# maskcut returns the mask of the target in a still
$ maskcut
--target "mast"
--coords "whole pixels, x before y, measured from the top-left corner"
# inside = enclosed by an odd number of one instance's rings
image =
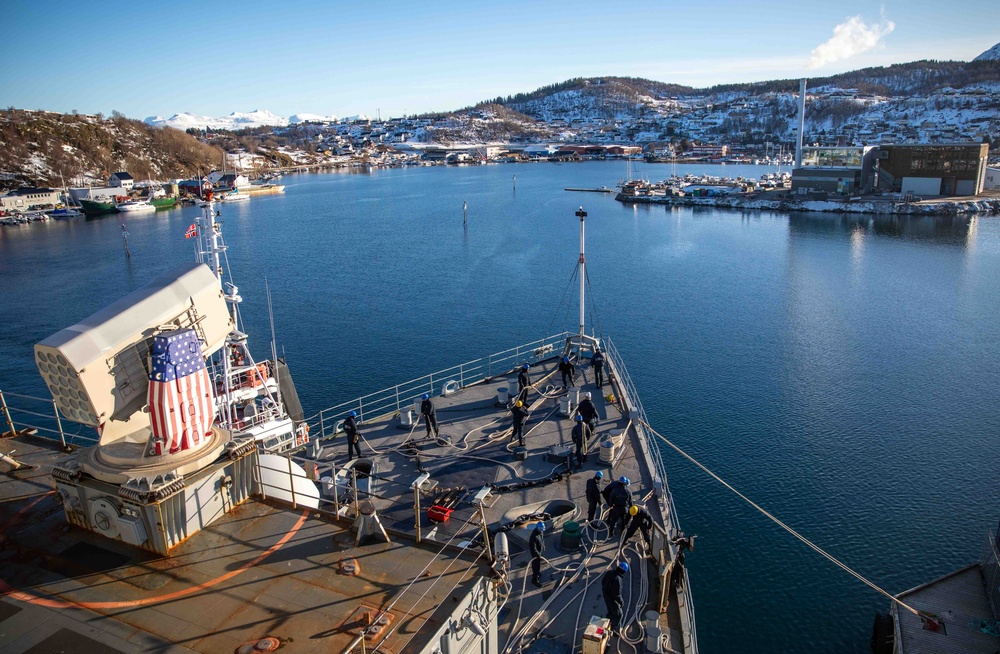
[[[206,201],[199,223],[199,246],[197,252],[197,260],[209,266],[218,279],[226,300],[231,309],[234,330],[238,329],[237,304],[240,300],[236,287],[232,286],[231,293],[225,293],[225,286],[222,280],[222,269],[220,255],[226,248],[221,243],[221,234],[215,219],[216,215],[213,199],[213,193],[210,189],[206,194]],[[223,380],[225,400],[225,427],[230,428],[235,422],[233,391],[231,381],[231,363],[227,337],[227,342],[223,349],[221,360],[223,372]]]
[[[579,271],[580,282],[579,297],[579,320],[580,330],[579,332],[581,337],[585,335],[585,278],[586,274],[585,251],[585,218],[588,214],[581,208],[574,214],[580,218],[580,242]]]

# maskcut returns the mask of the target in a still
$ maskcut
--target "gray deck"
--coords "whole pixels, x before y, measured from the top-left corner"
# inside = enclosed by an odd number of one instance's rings
[[[578,502],[586,522],[585,482],[599,468],[607,478],[629,475],[637,502],[653,490],[653,473],[639,452],[638,434],[629,427],[625,451],[613,467],[600,464],[597,443],[609,429],[626,429],[629,421],[593,387],[590,370],[583,370],[584,390],[591,390],[602,421],[583,470],[569,474],[565,464],[546,460],[551,445],[570,443],[571,420],[558,416],[558,394],[551,388],[548,397],[531,393],[532,413],[526,427],[527,461],[515,461],[504,433],[510,426],[509,412],[494,406],[497,388],[506,378],[470,386],[447,398],[435,398],[441,432],[451,443],[420,442],[419,460],[439,487],[467,489],[447,523],[435,523],[426,518],[431,496],[421,499],[422,544],[416,545],[412,483],[419,474],[414,458],[397,449],[411,434],[398,428],[393,416],[361,425],[363,455],[378,453],[374,503],[393,542],[353,545],[353,507],[342,506],[339,520],[328,502],[316,513],[268,501],[251,500],[178,547],[170,558],[158,558],[65,524],[48,472],[62,456],[55,448],[20,439],[0,441],[0,452],[17,448],[18,458],[39,466],[39,470],[0,477],[0,548],[3,558],[0,574],[8,596],[0,601],[0,650],[20,654],[47,640],[57,647],[62,629],[86,636],[117,651],[224,652],[267,635],[280,638],[283,650],[294,652],[342,651],[354,639],[360,610],[381,610],[394,600],[393,616],[402,620],[380,651],[418,651],[449,614],[449,597],[459,595],[486,571],[479,551],[449,547],[405,594],[400,592],[449,540],[455,546],[481,533],[470,499],[481,486],[563,473],[557,482],[494,495],[485,511],[488,524],[494,529],[504,513],[520,505],[563,497]],[[511,597],[500,613],[499,642],[504,646],[512,630],[536,620],[524,640],[546,639],[552,652],[570,652],[591,615],[605,616],[598,579],[619,552],[618,542],[598,542],[590,554],[558,551],[559,534],[547,535],[544,574],[551,582],[539,590],[529,583],[528,556],[512,537]],[[643,572],[654,581],[647,595],[656,598],[655,567],[642,565],[636,551],[629,551],[632,572],[626,586],[627,612],[642,615],[650,606],[636,606]],[[317,463],[322,476],[346,461],[346,445],[339,435]],[[670,633],[672,648],[683,649],[677,600],[671,595],[670,609],[660,624]],[[338,573],[339,563],[354,558],[361,566],[356,578]],[[553,370],[554,362],[532,369],[534,381]],[[644,506],[663,524],[656,500],[650,499]],[[86,561],[75,560],[78,552],[99,556]],[[302,451],[293,457],[302,464],[311,461]],[[422,424],[411,435],[423,438]],[[640,637],[635,626],[626,636]]]
[[[993,654],[1000,649],[1000,637],[984,633],[979,627],[979,622],[984,620],[993,623],[992,615],[978,564],[974,564],[936,580],[900,594],[898,598],[917,609],[935,615],[945,624],[945,633],[925,631],[919,618],[903,608],[897,608],[897,621],[900,640],[898,651],[904,654]]]

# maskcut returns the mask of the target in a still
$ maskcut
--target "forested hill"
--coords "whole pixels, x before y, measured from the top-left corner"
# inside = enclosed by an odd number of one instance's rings
[[[109,173],[122,170],[130,172],[137,180],[181,178],[204,173],[222,165],[223,150],[203,143],[189,134],[170,128],[155,128],[116,113],[110,117],[68,114],[40,111],[8,109],[0,111],[0,187],[9,188],[20,186],[45,186],[66,184],[79,185],[104,183]]]

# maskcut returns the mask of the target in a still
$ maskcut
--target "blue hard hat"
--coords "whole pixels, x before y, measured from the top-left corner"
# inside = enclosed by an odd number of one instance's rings
[[[569,362],[569,358],[568,357],[564,357],[563,360],[563,362]]]
[[[582,415],[578,414],[577,415],[575,419],[577,421],[583,421],[583,419]]]
[[[535,529],[539,531],[544,531],[545,527],[544,522],[538,522],[536,523],[535,524]]]
[[[357,417],[357,412],[353,410],[348,414],[352,417]]]
[[[597,471],[595,474],[595,478],[600,479],[604,478],[603,477],[603,472],[601,471]]]
[[[630,479],[625,476],[621,476],[619,480],[622,484],[627,485],[631,484],[630,483]]]
[[[429,399],[429,394],[426,393],[422,395],[422,399],[425,400]]]
[[[531,366],[527,363],[526,363],[521,367],[525,370],[528,370],[530,367]]]
[[[618,569],[626,573],[629,571],[629,567],[627,563],[628,562],[623,561],[618,564]]]

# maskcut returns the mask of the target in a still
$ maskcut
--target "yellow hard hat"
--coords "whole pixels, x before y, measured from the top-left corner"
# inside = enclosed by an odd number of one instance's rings
[[[523,402],[520,400],[519,400],[515,402],[515,406],[517,407],[521,407],[523,406]]]
[[[638,507],[634,505],[630,507],[629,512],[630,516],[635,516],[638,512]]]

